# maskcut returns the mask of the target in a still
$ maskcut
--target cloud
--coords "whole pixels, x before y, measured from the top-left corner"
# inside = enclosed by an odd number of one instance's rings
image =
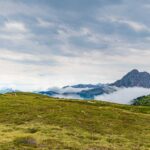
[[[100,83],[113,82],[130,70],[134,68],[150,71],[149,66],[150,61],[149,57],[150,53],[149,38],[150,40],[149,23],[149,9],[144,7],[150,2],[137,0],[130,1],[116,0],[95,0],[94,2],[90,0],[78,0],[74,1],[66,0],[61,1],[51,0],[32,0],[28,1],[24,0],[8,0],[6,1],[0,1],[0,44],[0,50],[1,54],[0,61],[0,66],[3,70],[0,76],[3,85],[16,85],[20,87],[24,85],[25,89],[29,86],[33,88],[47,88],[53,86],[60,86],[79,83]]]
[[[123,19],[115,17],[110,17],[110,19],[113,23],[114,22],[121,24],[127,25],[134,30],[138,32],[139,30],[139,32],[142,31],[149,31],[149,28],[145,25],[141,23],[131,20]]]
[[[44,28],[53,27],[55,26],[55,24],[49,21],[45,20],[44,20],[41,18],[37,18],[38,23],[40,27],[46,27]]]
[[[128,20],[123,20],[125,21],[121,21],[121,23],[124,23],[128,25],[133,29],[136,31],[149,31],[149,28],[147,27],[143,24],[132,21]]]
[[[4,29],[6,32],[27,32],[27,29],[23,23],[22,22],[8,21],[10,22],[5,22]]]
[[[9,50],[4,49],[6,50],[2,49],[0,50],[3,51],[3,55],[0,56],[1,59],[11,60],[22,61],[27,61],[31,60],[34,61],[40,61],[41,60],[40,57],[34,57],[34,55],[26,53],[18,52],[13,52]]]
[[[98,96],[95,97],[96,100],[102,100],[116,103],[125,104],[130,104],[132,100],[137,98],[138,97],[146,95],[149,95],[150,93],[150,89],[148,89],[135,87],[133,88],[124,88],[120,89],[117,91],[113,93],[109,94],[105,94]]]
[[[32,36],[33,38],[33,35],[29,30],[26,25],[26,24],[20,21],[21,22],[10,20],[12,21],[4,21],[3,25],[2,23],[2,28],[0,29],[1,35],[0,33],[0,38],[1,42],[3,39],[3,43],[2,41],[3,44],[6,40],[9,40],[9,43],[10,41],[18,44],[19,45],[18,41],[23,42],[26,40],[31,38]],[[7,45],[9,45],[8,42]]]
[[[60,93],[60,95],[64,93],[70,93],[69,95],[71,95],[71,93],[73,93],[81,92],[83,90],[87,90],[91,88],[74,88],[69,86],[65,88],[60,88],[56,87],[48,88],[48,91],[53,91],[59,93]],[[73,95],[75,94],[72,94]]]

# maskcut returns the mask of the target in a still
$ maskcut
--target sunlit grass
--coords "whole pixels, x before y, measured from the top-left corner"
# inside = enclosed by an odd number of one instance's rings
[[[114,104],[105,102],[89,101],[68,100],[52,98],[45,96],[35,94],[27,93],[20,93],[14,94],[12,93],[4,95],[0,95],[0,148],[2,149],[29,149],[50,150],[48,149],[57,150],[69,149],[76,150],[96,150],[94,149],[103,150],[146,150],[150,149],[150,107],[138,106],[133,106]]]

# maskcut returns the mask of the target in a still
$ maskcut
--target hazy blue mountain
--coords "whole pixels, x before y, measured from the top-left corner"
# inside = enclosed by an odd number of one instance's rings
[[[79,96],[85,99],[94,99],[94,97],[100,95],[105,94],[109,94],[116,91],[117,89],[115,87],[106,85],[102,85],[102,86],[95,88],[87,90],[83,90],[83,91],[76,93],[79,95],[81,95]]]
[[[52,96],[58,96],[60,95],[61,97],[76,96],[80,97],[83,99],[94,99],[94,97],[99,95],[108,94],[112,93],[118,90],[118,89],[122,87],[126,88],[133,87],[137,87],[150,88],[150,74],[146,72],[139,72],[138,70],[134,69],[125,75],[122,79],[118,80],[115,82],[111,84],[81,84],[66,86],[62,88],[58,89],[50,89],[46,91],[38,92],[41,94]]]
[[[101,86],[103,84],[94,84],[96,85],[92,84],[76,84],[78,85],[65,86],[62,88],[69,88],[67,87],[78,88],[97,88]]]
[[[72,98],[77,97],[81,97],[83,99],[94,99],[95,96],[103,94],[108,94],[113,92],[116,91],[116,87],[102,84],[95,85],[85,84],[87,85],[81,84],[73,86],[69,86],[63,87],[64,88],[58,90],[57,88],[56,92],[54,89],[54,91],[50,90],[38,92],[41,94],[47,95],[50,96],[56,96],[60,97],[59,96],[63,97],[67,96],[66,97],[72,96]]]
[[[41,91],[37,93],[49,96],[53,96],[58,94],[60,94],[54,91]]]
[[[150,74],[146,72],[139,72],[139,71],[135,69],[133,70],[127,74],[121,79],[117,81],[112,84],[110,84],[111,86],[122,87],[139,87],[150,88]]]
[[[17,91],[11,88],[3,88],[1,89],[0,90],[0,94],[11,93],[11,92],[15,92]]]

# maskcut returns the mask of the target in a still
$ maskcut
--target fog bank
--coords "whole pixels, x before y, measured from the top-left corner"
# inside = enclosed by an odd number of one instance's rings
[[[135,88],[122,88],[115,92],[110,94],[106,94],[100,95],[95,97],[95,100],[102,100],[112,102],[123,104],[130,104],[132,100],[136,98],[141,96],[148,95],[150,94],[150,89],[143,88],[137,87],[133,87]]]

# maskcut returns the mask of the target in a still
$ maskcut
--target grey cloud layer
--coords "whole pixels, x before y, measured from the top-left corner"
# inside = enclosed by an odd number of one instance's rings
[[[131,69],[136,68],[149,71],[150,55],[150,23],[149,19],[150,11],[150,2],[147,0],[144,1],[140,0],[93,0],[77,0],[73,1],[69,0],[21,0],[8,0],[6,1],[0,1],[0,52],[1,52],[0,61],[5,63],[1,64],[1,66],[9,66],[8,64],[12,63],[16,67],[15,71],[17,75],[19,73],[25,78],[29,79],[29,83],[33,81],[29,78],[32,76],[29,72],[36,71],[32,73],[35,78],[41,82],[54,85],[58,84],[62,85],[70,83],[86,82],[107,82],[115,80],[123,74]],[[16,81],[16,75],[13,76],[7,76],[14,85]],[[5,81],[4,77],[6,73],[12,74],[12,70],[2,72],[1,78]],[[21,66],[27,68],[29,68],[27,73],[26,71],[17,69],[17,66]],[[43,73],[41,67],[47,70],[43,72]]]

